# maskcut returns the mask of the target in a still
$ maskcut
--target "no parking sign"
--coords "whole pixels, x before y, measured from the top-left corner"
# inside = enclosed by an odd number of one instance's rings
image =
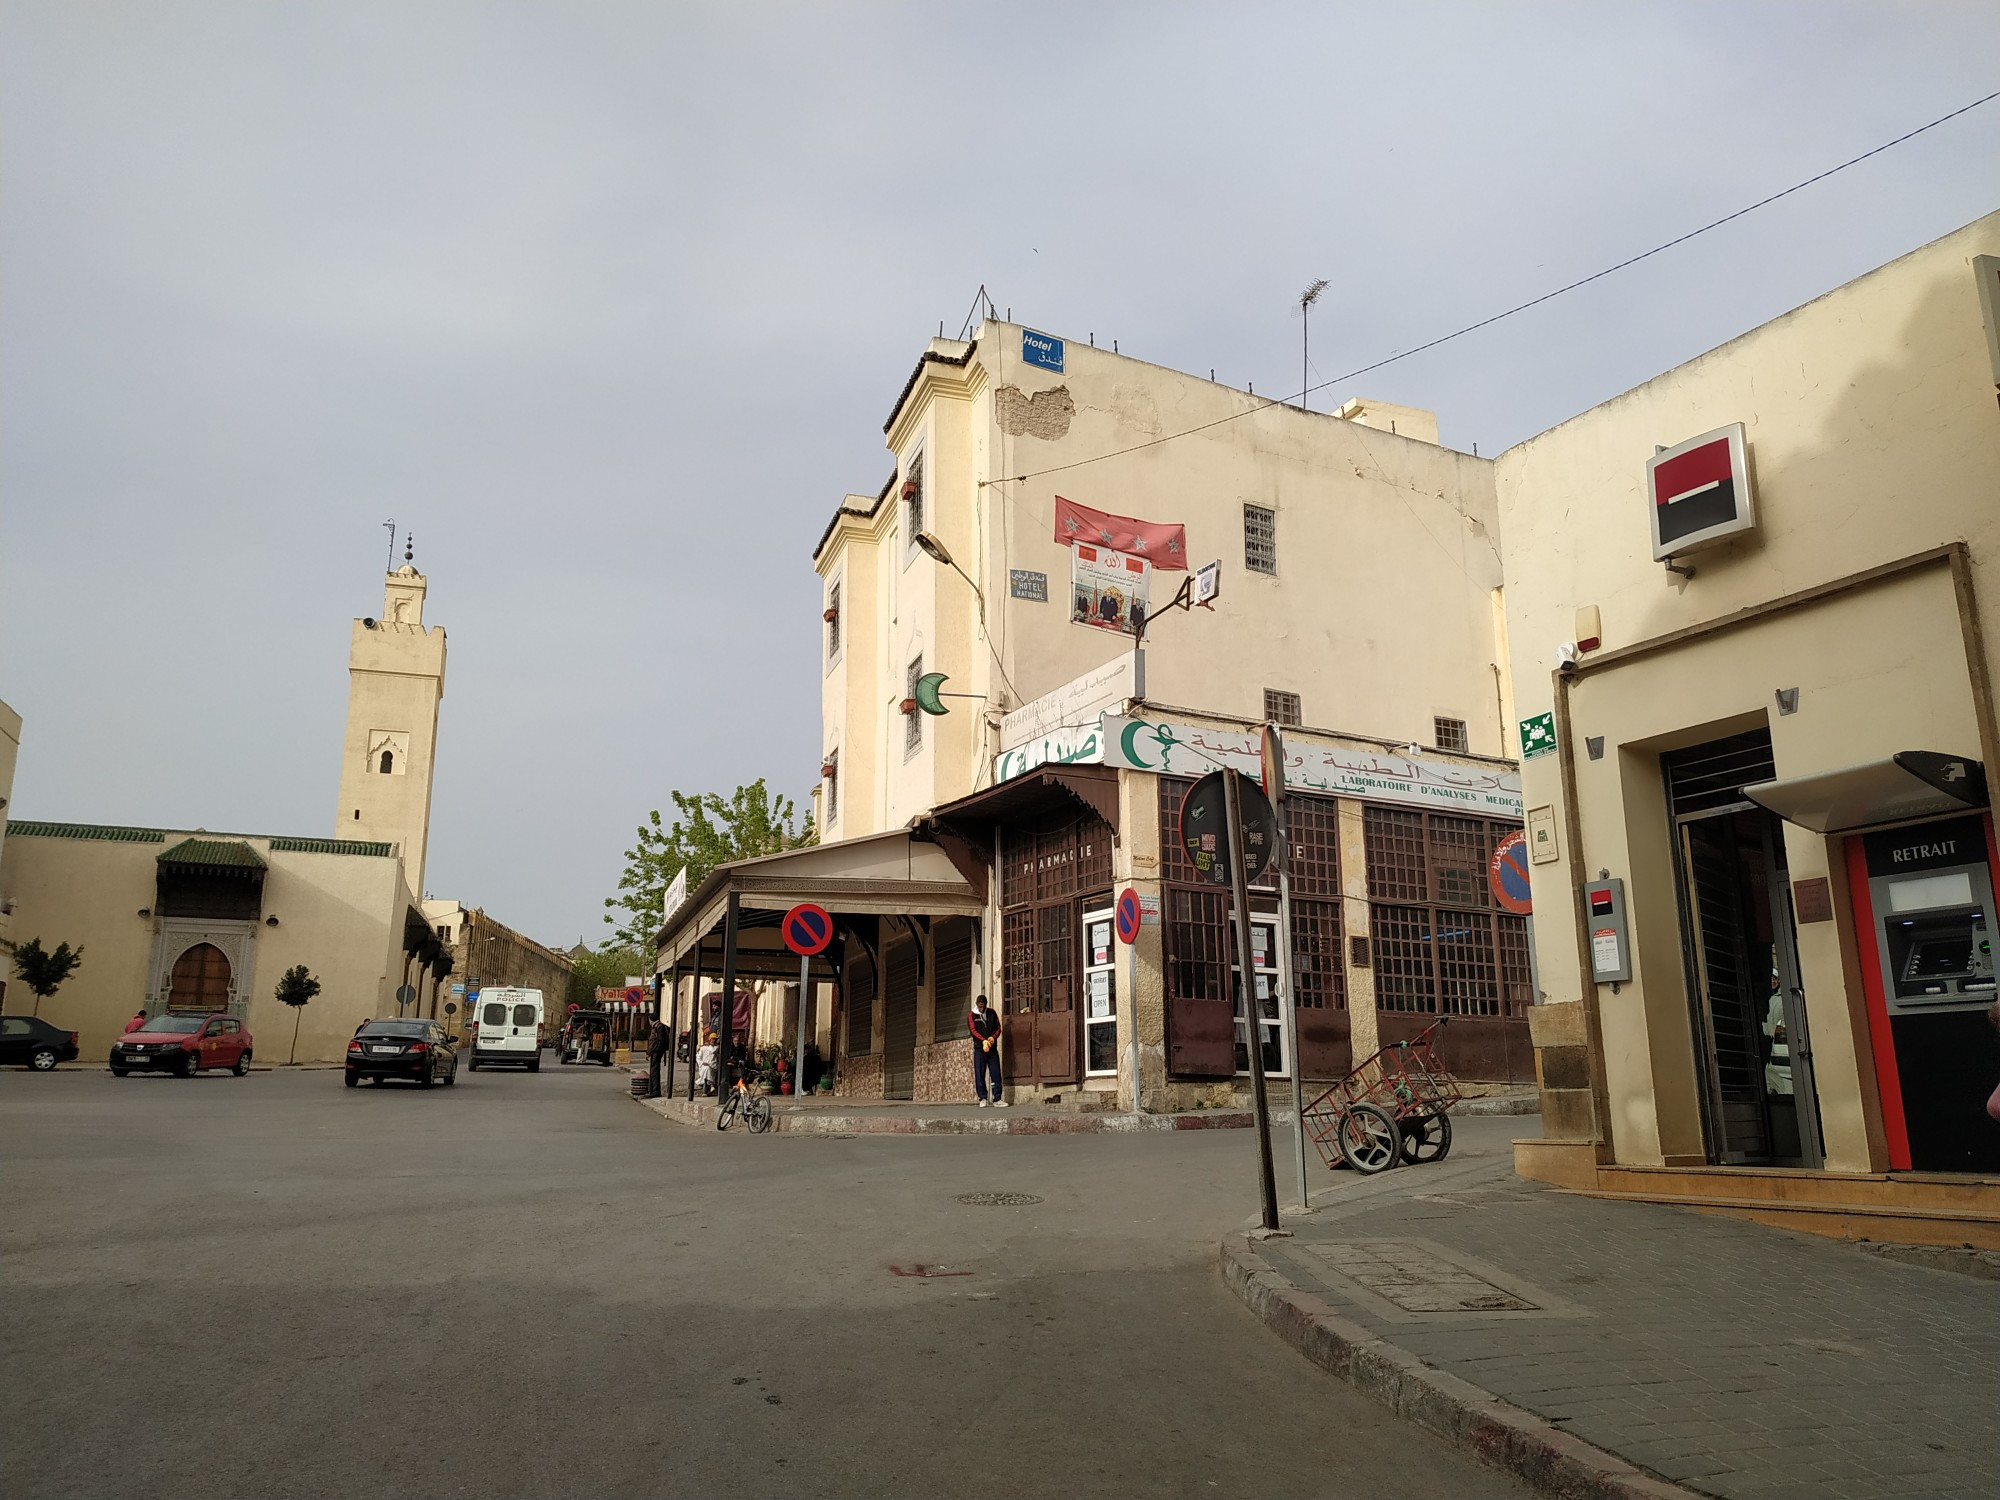
[[[825,950],[831,942],[834,926],[831,916],[823,907],[812,903],[802,903],[788,910],[781,924],[782,936],[788,948],[803,957],[809,957]]]
[[[1532,914],[1532,903],[1529,874],[1529,861],[1525,832],[1517,829],[1504,836],[1496,846],[1489,866],[1489,885],[1495,900],[1503,910],[1516,915]]]

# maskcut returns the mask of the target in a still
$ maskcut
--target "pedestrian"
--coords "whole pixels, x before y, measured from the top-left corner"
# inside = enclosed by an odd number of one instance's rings
[[[999,1043],[1001,1029],[999,1016],[991,1007],[986,995],[980,994],[968,1016],[968,1025],[974,1045],[975,1091],[979,1107],[1008,1107],[1002,1095]]]
[[[648,1039],[648,1081],[646,1098],[658,1098],[661,1091],[661,1078],[665,1059],[669,1049],[669,1032],[664,1022],[655,1017],[651,1023]]]
[[[697,1076],[697,1086],[700,1091],[711,1095],[715,1092],[718,1051],[715,1031],[705,1031],[701,1045],[696,1054]]]
[[[140,1008],[136,1013],[125,1025],[123,1029],[126,1034],[143,1029],[147,1023],[148,1013],[144,1008]]]

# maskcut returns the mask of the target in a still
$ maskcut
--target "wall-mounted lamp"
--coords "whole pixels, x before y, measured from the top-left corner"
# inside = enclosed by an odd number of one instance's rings
[[[1796,713],[1798,708],[1799,691],[1797,687],[1776,689],[1775,696],[1780,716],[1787,716]]]

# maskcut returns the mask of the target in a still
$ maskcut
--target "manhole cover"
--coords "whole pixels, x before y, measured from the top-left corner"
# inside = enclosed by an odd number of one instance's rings
[[[1357,1241],[1317,1246],[1310,1252],[1362,1288],[1409,1313],[1522,1312],[1539,1310],[1540,1305],[1414,1243],[1385,1241]]]
[[[1029,1194],[1014,1192],[985,1191],[958,1195],[956,1201],[969,1206],[1015,1207],[1035,1205],[1044,1201],[1041,1197]]]

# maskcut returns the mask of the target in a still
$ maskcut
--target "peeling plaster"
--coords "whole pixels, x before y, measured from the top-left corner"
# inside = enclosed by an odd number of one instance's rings
[[[1002,431],[1011,436],[1030,436],[1049,441],[1059,440],[1067,435],[1075,409],[1067,386],[1058,386],[1026,397],[1018,387],[1008,385],[997,388],[994,394],[995,415]]]

